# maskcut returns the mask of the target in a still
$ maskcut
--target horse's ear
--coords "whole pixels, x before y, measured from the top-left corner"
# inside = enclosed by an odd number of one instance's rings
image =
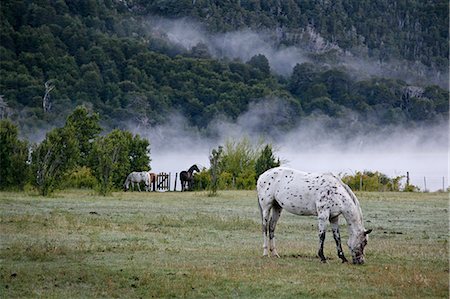
[[[364,233],[364,235],[367,235],[372,232],[372,229],[368,229],[370,230],[366,230]]]

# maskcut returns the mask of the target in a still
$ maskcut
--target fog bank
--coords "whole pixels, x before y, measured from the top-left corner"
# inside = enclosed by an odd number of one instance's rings
[[[210,55],[215,58],[238,59],[245,63],[252,57],[259,54],[265,55],[269,62],[271,68],[275,73],[285,76],[291,75],[294,65],[307,62],[318,63],[312,56],[319,55],[324,59],[327,55],[326,66],[344,67],[357,78],[361,80],[367,79],[373,76],[401,79],[413,85],[436,84],[448,90],[448,71],[444,73],[430,68],[418,61],[397,60],[392,58],[388,61],[382,62],[367,57],[367,49],[361,53],[352,53],[341,48],[336,44],[326,40],[312,27],[303,28],[295,46],[282,46],[283,34],[281,30],[263,31],[258,32],[248,29],[223,33],[209,33],[202,24],[186,18],[174,19],[166,19],[159,17],[149,16],[143,24],[149,34],[155,37],[164,39],[170,43],[183,49],[189,51],[199,44],[206,46]]]
[[[392,177],[410,175],[410,183],[424,190],[426,180],[426,189],[432,191],[442,189],[442,179],[446,189],[449,185],[448,178],[449,163],[448,159],[449,151],[448,147],[449,133],[448,123],[444,122],[430,126],[412,128],[404,127],[387,127],[382,129],[372,128],[365,130],[349,125],[345,129],[331,127],[326,118],[317,117],[301,121],[297,127],[287,130],[278,128],[268,129],[263,120],[270,119],[270,115],[261,114],[260,108],[257,104],[254,108],[233,122],[218,119],[209,129],[209,137],[188,125],[187,121],[180,114],[174,114],[166,124],[142,130],[130,124],[129,130],[149,139],[151,144],[152,171],[178,173],[194,164],[209,168],[209,155],[212,149],[224,144],[227,139],[238,140],[244,137],[250,138],[255,144],[262,139],[268,143],[272,143],[283,165],[308,172],[332,172],[336,174],[353,174],[357,171],[378,171]]]

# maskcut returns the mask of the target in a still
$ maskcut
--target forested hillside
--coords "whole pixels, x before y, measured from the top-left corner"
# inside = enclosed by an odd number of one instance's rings
[[[286,127],[293,126],[302,118],[315,113],[322,113],[333,118],[340,118],[352,111],[362,121],[381,125],[432,122],[448,118],[448,91],[436,85],[411,83],[405,78],[374,77],[361,79],[348,71],[344,65],[329,64],[330,60],[351,55],[367,56],[383,63],[399,59],[418,65],[424,65],[430,70],[448,77],[448,3],[443,1],[296,1],[118,1],[108,0],[68,1],[60,0],[22,1],[2,0],[0,6],[0,111],[1,118],[9,118],[19,124],[21,132],[26,135],[48,126],[61,125],[75,106],[82,104],[99,113],[104,126],[114,128],[131,121],[147,127],[165,121],[174,110],[185,116],[193,126],[204,129],[217,117],[233,120],[249,109],[249,103],[275,99],[285,104],[289,111],[281,125]],[[264,55],[257,53],[247,60],[214,55],[206,44],[199,43],[189,49],[173,43],[168,35],[151,29],[148,20],[156,16],[170,18],[188,17],[199,22],[211,33],[246,29],[267,31],[278,37],[274,45],[278,47],[307,47],[308,60],[299,62],[288,75],[281,75],[273,71],[273,63]]]
[[[262,1],[258,0],[216,1],[199,0],[195,1],[187,0],[178,1],[170,0],[168,1],[127,1],[129,6],[137,11],[170,17],[179,17],[190,16],[206,24],[211,31],[230,31],[249,27],[255,29],[279,29],[281,42],[285,44],[301,43],[304,31],[310,27],[327,41],[335,44],[343,49],[361,54],[361,51],[382,61],[398,58],[421,62],[429,66],[433,66],[445,72],[448,61],[448,1],[401,1],[379,0],[375,1],[347,0],[289,0],[285,1],[275,0]]]

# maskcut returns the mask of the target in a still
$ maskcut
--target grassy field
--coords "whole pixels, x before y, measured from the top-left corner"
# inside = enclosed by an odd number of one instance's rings
[[[204,193],[116,193],[109,197],[98,197],[91,192],[75,190],[59,193],[49,199],[20,193],[0,193],[0,298],[42,297],[59,298],[114,297],[121,298],[157,298],[176,297],[199,298],[387,298],[449,298],[448,233],[449,235],[448,193],[359,193],[366,228],[373,228],[366,251],[366,265],[341,264],[336,255],[334,241],[330,232],[327,236],[324,254],[331,259],[323,265],[316,256],[318,242],[316,218],[312,217],[299,217],[284,212],[277,228],[279,259],[262,257],[262,240],[256,194],[252,191],[222,191],[218,197],[210,198]],[[343,242],[347,242],[346,220],[340,219]],[[347,246],[343,249],[350,258]]]

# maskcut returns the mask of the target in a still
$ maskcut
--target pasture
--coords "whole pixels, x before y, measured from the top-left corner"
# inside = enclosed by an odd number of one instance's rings
[[[330,259],[323,265],[316,256],[318,241],[317,220],[313,217],[302,217],[283,212],[277,227],[277,243],[280,259],[262,257],[262,238],[259,213],[255,191],[221,191],[218,197],[207,197],[206,193],[192,192],[144,193],[119,192],[107,197],[99,197],[88,191],[75,190],[57,193],[49,199],[23,193],[0,193],[0,298],[42,297],[69,298],[104,297],[129,298],[163,298],[170,297],[193,298],[384,298],[449,298],[448,233],[448,193],[357,193],[363,210],[365,227],[373,229],[366,251],[366,265],[342,264],[336,254],[334,241],[329,226],[325,244],[325,255]],[[343,246],[347,240],[346,221],[341,217],[340,221]],[[348,247],[344,245],[344,252],[349,259]]]

